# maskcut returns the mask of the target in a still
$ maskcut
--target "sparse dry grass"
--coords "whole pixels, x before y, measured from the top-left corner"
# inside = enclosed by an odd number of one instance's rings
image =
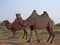
[[[41,42],[39,43],[37,42],[36,37],[34,31],[33,33],[31,42],[29,43],[25,42],[28,40],[24,39],[26,38],[22,39],[23,31],[17,31],[16,36],[15,38],[12,38],[12,32],[7,31],[7,29],[0,29],[0,45],[60,45],[60,33],[57,32],[60,32],[60,29],[55,29],[56,33],[55,31],[55,35],[56,35],[52,44],[46,42],[47,39],[49,35],[48,34],[46,31],[38,31],[39,38]],[[29,32],[29,31],[28,30],[28,32]],[[28,37],[29,39],[29,36]]]

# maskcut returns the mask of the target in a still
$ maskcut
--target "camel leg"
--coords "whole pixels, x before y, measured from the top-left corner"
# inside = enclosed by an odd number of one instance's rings
[[[49,30],[49,28],[46,28],[49,34],[49,36],[47,41],[48,43],[51,37],[51,34]]]
[[[13,36],[15,36],[16,30],[15,29],[11,30],[13,31]]]
[[[12,28],[13,36],[15,35],[16,31]]]
[[[38,35],[36,30],[33,31],[35,32],[37,39],[37,41],[40,42]]]
[[[54,28],[50,28],[50,33],[52,38],[50,42],[51,43],[52,43],[55,36],[54,31],[53,32]]]
[[[51,37],[51,35],[50,35],[47,41],[48,43]]]
[[[26,38],[26,40],[28,35],[26,30],[25,29]]]
[[[30,26],[30,37],[28,41],[26,42],[30,42],[32,34],[32,32],[34,28],[34,26]]]
[[[52,38],[50,42],[51,44],[55,36],[54,34],[50,32],[50,35],[47,41],[48,42],[52,36]]]
[[[15,36],[16,30],[12,29],[13,34],[12,38],[13,38],[17,37]]]
[[[25,34],[25,32],[23,28],[24,33],[22,38],[24,38]]]
[[[27,31],[24,29],[23,28],[24,34],[22,38],[24,38],[25,34],[26,36],[26,40],[27,38]]]
[[[28,41],[26,42],[30,42],[32,34],[33,29],[32,31],[31,29],[30,33],[30,37]]]
[[[51,43],[52,43],[55,36],[54,32],[53,34],[52,32],[52,38],[50,42]]]
[[[50,42],[51,44],[55,36],[53,32],[53,30],[49,30],[51,29],[47,30],[48,31],[50,35],[47,41],[48,42],[52,36],[52,38]]]

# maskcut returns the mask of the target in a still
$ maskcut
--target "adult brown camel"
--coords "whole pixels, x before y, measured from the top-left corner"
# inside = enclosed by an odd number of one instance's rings
[[[40,42],[36,29],[46,29],[48,31],[49,35],[49,37],[47,41],[48,42],[52,36],[52,38],[50,42],[51,44],[53,40],[55,35],[54,32],[54,25],[55,25],[53,20],[51,19],[46,11],[42,12],[44,13],[40,15],[37,14],[36,10],[34,10],[31,15],[31,16],[26,19],[27,22],[30,26],[30,31],[31,29],[30,36],[30,37],[28,41],[26,42],[30,42],[32,34],[32,31],[34,31],[36,35],[38,43],[39,42]]]
[[[27,34],[25,25],[21,25],[23,24],[22,18],[21,18],[19,13],[17,13],[16,16],[17,18],[17,15],[20,19],[20,21],[18,21],[16,17],[15,22],[14,20],[13,23],[11,23],[7,20],[2,21],[4,22],[6,27],[8,28],[6,29],[11,29],[12,30],[14,37],[16,32],[17,31],[23,29],[24,33],[23,37],[22,37],[23,39],[26,34],[26,40],[27,38]]]

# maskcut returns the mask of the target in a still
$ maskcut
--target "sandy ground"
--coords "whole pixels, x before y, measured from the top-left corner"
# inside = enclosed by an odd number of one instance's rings
[[[39,38],[41,42],[39,44],[36,39],[35,33],[33,33],[32,38],[30,43],[27,43],[28,38],[27,41],[24,37],[24,40],[22,37],[23,33],[22,32],[24,31],[19,31],[16,33],[16,37],[12,37],[12,33],[10,32],[8,32],[4,30],[5,31],[1,30],[0,31],[0,45],[60,45],[60,34],[54,34],[56,35],[53,41],[53,43],[48,43],[50,42],[47,43],[46,41],[48,37],[48,34],[43,32],[39,33],[37,34],[39,34]],[[60,33],[60,32],[59,31],[59,33]],[[29,39],[29,36],[28,37]]]

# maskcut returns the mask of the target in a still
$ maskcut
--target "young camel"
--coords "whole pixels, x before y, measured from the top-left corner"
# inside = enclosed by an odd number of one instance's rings
[[[7,28],[7,29],[11,29],[13,33],[14,37],[16,33],[16,31],[23,29],[24,33],[23,37],[22,37],[23,39],[26,34],[26,38],[27,40],[27,35],[26,26],[21,24],[23,24],[23,20],[22,22],[23,19],[21,18],[19,12],[18,14],[17,12],[16,17],[19,16],[20,22],[17,20],[17,17],[13,23],[11,23],[7,20],[5,20],[3,21],[5,25]]]

